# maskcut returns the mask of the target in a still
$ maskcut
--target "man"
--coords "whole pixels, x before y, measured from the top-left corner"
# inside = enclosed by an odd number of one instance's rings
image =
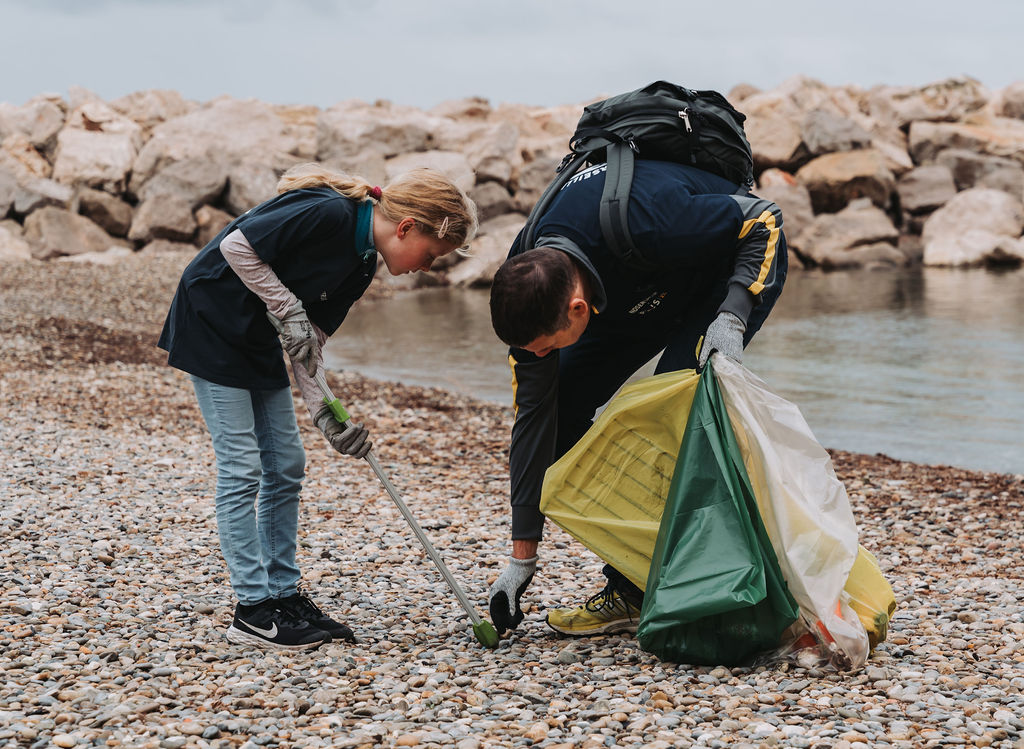
[[[490,301],[493,327],[499,338],[511,346],[515,416],[511,439],[510,462],[513,550],[509,565],[490,589],[490,615],[499,634],[515,627],[524,619],[519,602],[535,573],[544,519],[538,508],[545,470],[586,432],[595,413],[637,369],[663,350],[656,372],[702,367],[714,349],[739,361],[743,349],[763,323],[781,292],[788,267],[781,212],[774,204],[751,195],[737,195],[737,186],[711,173],[675,163],[637,159],[628,208],[628,228],[646,263],[624,262],[612,253],[600,232],[599,207],[606,169],[604,164],[583,171],[567,183],[538,222],[536,248],[523,247],[521,233],[494,279]],[[550,611],[546,622],[557,631],[575,636],[635,630],[643,592],[610,566],[605,565],[606,587],[580,608]]]

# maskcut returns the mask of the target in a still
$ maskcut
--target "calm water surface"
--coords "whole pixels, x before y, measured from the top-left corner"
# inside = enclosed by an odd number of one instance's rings
[[[821,443],[830,447],[915,461],[1024,474],[1024,271],[996,272],[981,270],[917,269],[905,271],[793,272],[780,302],[745,354],[744,363],[783,396],[797,404]],[[375,378],[444,388],[500,403],[512,403],[507,351],[490,328],[487,291],[439,289],[405,294],[379,302],[359,302],[324,352],[329,368],[354,370]],[[640,373],[653,372],[653,363]]]

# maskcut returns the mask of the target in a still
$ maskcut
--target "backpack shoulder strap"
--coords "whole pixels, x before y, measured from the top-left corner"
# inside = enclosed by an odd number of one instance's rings
[[[628,213],[630,194],[634,173],[635,154],[629,143],[620,143],[607,146],[607,170],[599,210],[599,220],[603,237],[613,255],[626,264],[644,270],[653,268],[644,259],[632,239],[628,224]]]
[[[537,224],[546,211],[556,195],[576,173],[587,157],[589,153],[569,153],[563,160],[557,171],[557,175],[544,191],[530,212],[523,230],[521,247],[525,250],[533,249],[533,243],[537,239],[536,234]]]

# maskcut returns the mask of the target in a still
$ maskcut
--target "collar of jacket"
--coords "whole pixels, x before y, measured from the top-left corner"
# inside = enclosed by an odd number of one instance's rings
[[[543,247],[557,249],[570,255],[582,265],[590,274],[592,281],[591,285],[593,297],[590,301],[594,309],[599,313],[604,311],[607,301],[606,294],[603,283],[594,265],[577,244],[564,236],[549,234],[541,237],[534,243],[537,248]]]
[[[373,204],[369,199],[359,203],[357,207],[357,216],[355,234],[355,249],[361,260],[365,261],[376,253],[372,230]]]

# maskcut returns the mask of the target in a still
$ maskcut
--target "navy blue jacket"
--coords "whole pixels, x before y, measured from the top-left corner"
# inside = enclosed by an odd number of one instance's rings
[[[249,389],[279,389],[290,385],[278,336],[266,316],[266,305],[244,285],[220,251],[220,242],[235,229],[240,230],[261,259],[271,267],[285,286],[300,299],[311,321],[330,336],[339,327],[354,302],[366,291],[376,271],[377,259],[370,240],[371,203],[347,199],[329,187],[321,187],[283,192],[236,219],[199,252],[183,273],[157,345],[169,352],[168,361],[172,366],[221,385]]]
[[[655,270],[632,268],[613,255],[602,238],[598,210],[607,167],[600,164],[576,175],[557,195],[536,228],[536,246],[560,249],[573,257],[589,274],[593,308],[602,330],[650,330],[651,326],[677,327],[689,310],[705,309],[709,302],[747,322],[766,289],[774,301],[785,277],[785,249],[781,212],[773,203],[751,196],[736,195],[736,185],[708,172],[675,163],[636,160],[628,214],[630,234],[646,260],[655,264]],[[509,352],[513,369],[515,418],[510,449],[512,532],[513,539],[540,539],[544,520],[538,508],[544,473],[555,458],[557,390],[574,384],[553,382],[558,376],[558,350],[542,358],[514,347]],[[534,249],[521,246],[521,233],[510,250],[509,257]],[[652,305],[672,309],[672,315],[652,313]]]

